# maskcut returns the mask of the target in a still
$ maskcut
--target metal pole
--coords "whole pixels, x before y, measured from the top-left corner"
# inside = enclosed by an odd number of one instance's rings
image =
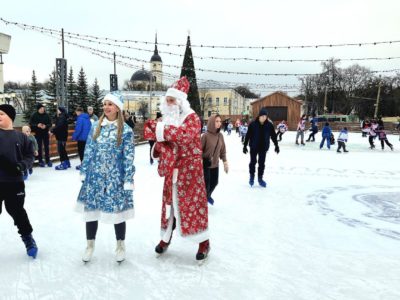
[[[379,103],[380,99],[381,83],[381,81],[379,81],[378,90],[377,98],[375,106],[374,118],[376,119],[378,114]]]
[[[114,59],[114,73],[116,76],[116,54],[114,51],[113,55]]]
[[[66,58],[64,56],[64,30],[63,27],[61,31],[62,45],[62,58]]]

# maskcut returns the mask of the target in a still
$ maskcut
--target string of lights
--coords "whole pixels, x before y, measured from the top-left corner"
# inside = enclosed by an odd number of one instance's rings
[[[191,47],[208,48],[243,49],[262,49],[260,50],[269,49],[293,49],[316,48],[323,48],[342,47],[355,46],[359,47],[364,46],[389,45],[396,44],[400,43],[400,40],[391,40],[389,41],[360,42],[329,44],[300,45],[290,45],[280,46],[282,45],[272,46],[268,45],[264,46],[236,45],[219,45],[197,44],[192,44]],[[86,38],[90,38],[96,40],[111,41],[115,43],[130,43],[150,45],[154,45],[156,42],[145,41],[126,39],[120,39],[105,37],[98,37],[98,36],[69,32],[66,31],[65,34]],[[15,25],[27,29],[31,29],[49,32],[52,34],[61,34],[61,31],[59,30],[43,27],[10,21],[0,18],[0,20],[7,25]],[[159,42],[158,45],[181,47],[186,47],[186,44],[172,43]]]
[[[331,61],[331,59],[275,59],[256,58],[244,57],[230,57],[208,56],[195,56],[194,54],[193,58],[204,60],[215,60],[234,61],[269,62],[291,62],[289,63],[298,62],[309,62],[313,63],[318,62],[318,63]],[[147,49],[136,47],[116,44],[108,42],[103,42],[95,40],[73,35],[66,34],[68,38],[84,41],[91,43],[106,45],[108,46],[148,52],[152,53],[154,50]],[[400,57],[365,57],[363,58],[335,58],[335,60],[340,61],[360,61],[387,60],[391,60],[400,59]],[[172,52],[158,50],[159,54],[164,54],[181,57],[185,55]]]
[[[206,72],[210,72],[224,74],[244,75],[265,76],[300,76],[319,75],[316,73],[270,73],[248,72],[234,71],[218,70],[210,69],[198,68],[194,71]],[[115,55],[111,52],[97,49],[72,42],[68,40],[65,40],[66,43],[76,46],[80,48],[88,50],[92,52],[95,52],[111,56]],[[116,54],[118,57],[132,61],[135,61],[143,63],[148,63],[148,61],[124,55]],[[379,73],[394,72],[400,69],[392,69],[390,70],[385,70],[371,71],[371,73]],[[168,64],[163,64],[163,67],[168,67],[177,69],[181,69],[181,66]]]

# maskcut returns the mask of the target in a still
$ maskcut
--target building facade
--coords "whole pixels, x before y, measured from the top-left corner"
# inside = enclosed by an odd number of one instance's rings
[[[242,96],[238,93],[232,88],[225,87],[217,88],[216,87],[208,88],[204,86],[200,86],[199,91],[200,102],[203,114],[203,119],[207,119],[213,114],[220,114],[225,119],[234,119],[239,118],[241,119],[249,114],[250,106],[250,101]]]

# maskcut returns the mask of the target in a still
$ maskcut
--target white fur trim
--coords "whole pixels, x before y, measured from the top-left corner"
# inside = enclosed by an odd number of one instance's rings
[[[94,211],[86,211],[83,204],[79,202],[77,202],[75,206],[75,211],[83,214],[83,219],[85,222],[100,221],[103,223],[112,224],[118,224],[126,221],[130,219],[134,218],[134,208],[118,213],[106,213],[98,210]]]
[[[176,168],[173,169],[173,173],[172,180],[173,184],[176,184],[177,183],[178,175],[178,169]]]
[[[153,147],[151,149],[151,153],[150,154],[152,159],[157,160],[159,160],[159,157],[155,158],[154,156],[155,146],[157,142],[156,141],[153,145]]]
[[[187,94],[181,91],[174,88],[169,88],[166,93],[165,96],[165,97],[169,96],[170,97],[176,98],[178,101],[181,100],[186,100],[187,98]]]
[[[165,141],[164,136],[164,129],[165,125],[164,122],[157,122],[156,129],[156,138],[158,142],[162,142]]]
[[[167,219],[169,217],[167,229],[162,235],[162,240],[167,243],[170,241],[172,234],[173,230],[174,214],[173,207],[169,205],[167,205],[166,208],[166,212],[168,215]]]
[[[120,98],[115,95],[114,95],[110,93],[106,95],[103,100],[103,103],[107,100],[115,104],[120,110],[121,112],[123,109],[123,102],[120,101]]]
[[[85,174],[81,174],[80,177],[80,181],[83,182],[85,181],[86,177],[86,175]]]
[[[128,190],[134,190],[134,184],[131,182],[125,182],[123,188],[123,189],[127,191]]]

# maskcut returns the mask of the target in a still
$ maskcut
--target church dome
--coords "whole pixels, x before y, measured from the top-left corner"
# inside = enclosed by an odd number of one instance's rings
[[[150,62],[162,62],[162,60],[159,54],[158,55],[158,50],[156,54],[155,52],[154,54],[151,58]]]
[[[143,69],[136,71],[132,76],[130,80],[131,81],[149,81],[150,83],[151,79],[151,75],[152,76],[151,72],[147,71]]]

